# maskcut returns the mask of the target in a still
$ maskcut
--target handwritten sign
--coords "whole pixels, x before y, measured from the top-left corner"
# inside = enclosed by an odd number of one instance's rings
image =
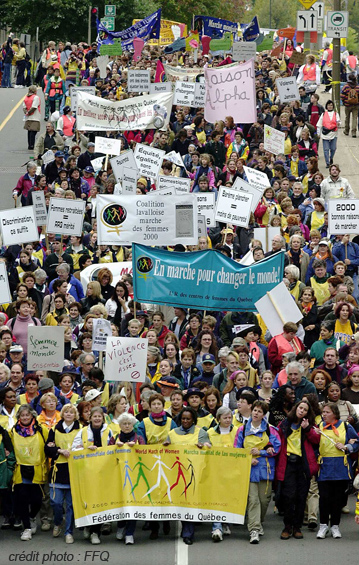
[[[93,330],[92,335],[93,341],[92,346],[94,351],[105,351],[106,349],[107,338],[112,336],[112,330],[110,321],[106,320],[102,318],[93,319]]]
[[[128,91],[136,93],[149,92],[150,88],[150,70],[128,70]]]
[[[35,212],[36,224],[38,226],[42,226],[46,225],[47,221],[47,211],[46,207],[44,191],[34,191],[32,194],[32,199]]]
[[[144,382],[146,375],[147,352],[148,342],[146,339],[125,337],[107,337],[106,353],[105,374],[106,379],[113,381]]]
[[[34,326],[28,326],[28,352],[27,367],[31,370],[49,370],[57,372],[62,372],[64,361],[64,326],[52,326],[50,332],[48,327]]]
[[[173,104],[188,106],[192,106],[194,101],[195,91],[195,85],[196,84],[182,81],[177,81],[175,88]]]
[[[303,53],[297,51],[293,51],[289,61],[294,64],[296,65],[300,65],[304,64],[306,55],[303,51]]]
[[[232,59],[235,61],[240,61],[244,62],[256,56],[256,41],[242,41],[233,43],[232,48]]]
[[[116,139],[98,136],[95,136],[95,153],[101,153],[113,155],[119,155],[121,151],[121,145],[122,143],[120,139]]]
[[[235,123],[253,123],[257,120],[255,85],[254,61],[252,58],[250,61],[227,68],[224,67],[205,69],[206,99],[204,114],[205,119],[211,123],[213,123],[220,119],[224,120],[226,116],[232,116]]]
[[[267,125],[264,125],[264,149],[276,155],[281,154],[279,153],[284,153],[284,149],[285,133],[275,129]]]

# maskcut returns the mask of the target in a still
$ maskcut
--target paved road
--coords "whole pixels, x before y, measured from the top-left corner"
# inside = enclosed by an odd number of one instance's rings
[[[70,562],[100,564],[106,561],[111,565],[122,563],[131,563],[135,565],[206,565],[226,565],[252,563],[262,563],[266,565],[286,565],[321,564],[358,563],[358,553],[359,527],[354,522],[354,496],[350,496],[351,515],[343,516],[341,528],[343,537],[340,541],[329,538],[325,540],[316,540],[316,534],[303,528],[304,539],[283,541],[278,538],[282,528],[282,519],[273,513],[273,505],[271,505],[264,525],[265,533],[259,545],[249,545],[247,529],[242,526],[233,526],[231,535],[219,543],[212,543],[209,525],[197,525],[195,543],[188,548],[176,535],[176,525],[172,521],[172,530],[169,536],[162,536],[156,541],[149,541],[147,532],[142,531],[142,522],[139,522],[135,537],[135,546],[126,546],[115,539],[114,533],[109,536],[103,536],[101,545],[93,546],[88,542],[83,540],[81,532],[76,531],[74,545],[66,545],[62,538],[53,539],[50,533],[38,532],[31,542],[21,542],[17,532],[0,531],[0,565],[5,565],[16,560],[12,555],[24,552],[29,556],[27,562],[53,564]],[[68,557],[64,557],[65,550]]]

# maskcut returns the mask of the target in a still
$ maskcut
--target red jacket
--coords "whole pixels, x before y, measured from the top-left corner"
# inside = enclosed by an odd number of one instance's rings
[[[315,453],[314,448],[319,445],[320,439],[320,434],[316,433],[312,427],[307,431],[302,429],[301,437],[302,455],[304,459],[304,466],[307,476],[311,477],[317,474],[319,467],[317,463],[317,457]],[[283,431],[283,425],[286,420],[285,420],[279,424],[278,429],[281,442],[281,449],[277,457],[276,464],[276,480],[280,481],[284,480],[287,462],[287,439]]]

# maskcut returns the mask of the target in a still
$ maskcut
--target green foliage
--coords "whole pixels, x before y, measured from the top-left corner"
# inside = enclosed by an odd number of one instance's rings
[[[349,51],[353,51],[356,55],[357,54],[359,50],[359,46],[358,33],[353,27],[349,27],[348,29],[347,48]]]
[[[284,3],[283,0],[253,0],[252,7],[248,12],[248,21],[257,14],[260,27],[263,28],[280,29],[289,26],[296,26],[296,12],[299,10],[305,10],[298,0],[290,0]],[[270,10],[271,12],[271,19],[270,16]]]

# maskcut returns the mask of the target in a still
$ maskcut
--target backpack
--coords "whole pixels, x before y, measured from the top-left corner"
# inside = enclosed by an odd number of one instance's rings
[[[351,87],[349,91],[348,92],[347,99],[347,103],[350,105],[358,105],[359,103],[358,93],[356,87],[352,88]]]

